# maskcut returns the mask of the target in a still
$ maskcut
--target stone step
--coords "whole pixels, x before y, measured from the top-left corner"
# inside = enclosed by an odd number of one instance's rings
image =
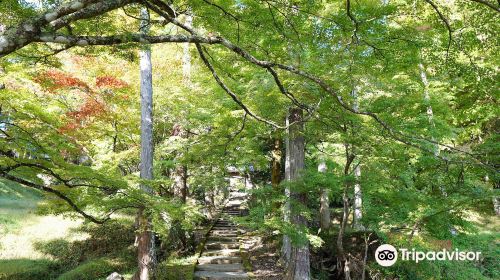
[[[225,223],[218,223],[214,224],[214,227],[227,227],[225,228],[230,227],[237,228],[237,225],[233,224]]]
[[[233,233],[238,234],[239,232],[240,231],[236,228],[224,227],[226,228],[217,227],[219,228],[212,228],[211,232],[209,233]]]
[[[207,250],[202,253],[202,256],[238,256],[239,254],[239,249],[223,249],[221,250]]]
[[[207,243],[210,242],[239,242],[239,239],[236,237],[229,237],[215,236],[211,236],[207,238]]]
[[[215,231],[212,231],[209,236],[221,237],[237,237],[239,236],[239,232],[235,231],[219,230]]]
[[[249,279],[249,277],[246,272],[226,272],[206,271],[196,271],[194,277],[194,279],[199,280],[223,280],[242,279]]]
[[[206,249],[238,249],[239,247],[239,243],[235,242],[209,242],[211,243],[206,243],[205,246]]]
[[[212,229],[212,231],[232,231],[237,232],[238,230],[238,228],[233,226],[214,226]]]
[[[214,226],[218,226],[229,227],[236,227],[236,225],[232,223],[226,222],[224,222],[220,223],[218,222],[214,224]]]
[[[241,263],[237,263],[235,264],[201,264],[197,265],[196,270],[197,271],[210,271],[229,272],[233,272],[244,271],[243,267]]]
[[[231,201],[226,205],[227,206],[222,209],[224,210],[239,210],[242,206],[243,203],[240,201]]]
[[[210,237],[238,237],[238,233],[234,232],[225,232],[215,231],[217,232],[212,232],[210,233]]]
[[[223,227],[217,226],[219,227],[213,227],[211,231],[212,232],[231,232],[238,233],[238,228],[236,227]]]
[[[238,263],[242,263],[242,259],[240,257],[236,256],[204,256],[206,257],[202,257],[198,258],[198,263],[201,264],[227,264]]]
[[[224,230],[231,229],[236,230],[239,228],[235,225],[227,225],[221,224],[217,224],[213,226],[212,229],[219,229]]]
[[[237,228],[233,228],[225,227],[227,228],[222,228],[218,227],[220,228],[213,228],[211,232],[212,233],[230,233],[239,234],[239,232]]]

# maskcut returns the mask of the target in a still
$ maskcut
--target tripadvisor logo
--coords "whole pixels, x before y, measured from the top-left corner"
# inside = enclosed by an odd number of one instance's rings
[[[393,246],[389,244],[383,244],[378,247],[375,252],[375,259],[378,264],[385,267],[392,266],[398,259],[398,254],[402,261],[413,261],[417,263],[424,260],[433,261],[437,260],[440,261],[444,260],[459,261],[478,261],[480,258],[481,252],[465,251],[459,251],[457,248],[453,251],[449,251],[445,249],[438,251],[430,251],[426,252],[420,251],[416,251],[415,249],[409,250],[404,248],[400,248],[399,251]]]
[[[378,264],[385,267],[390,266],[391,266],[397,261],[398,257],[398,253],[396,249],[396,248],[389,244],[384,244],[379,246],[376,250],[375,254],[375,258]]]

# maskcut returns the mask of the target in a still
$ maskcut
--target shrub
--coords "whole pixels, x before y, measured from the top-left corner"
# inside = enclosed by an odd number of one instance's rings
[[[54,279],[57,274],[58,266],[53,261],[44,260],[14,259],[16,260],[0,260],[0,280],[24,280],[43,279],[45,280]]]
[[[59,276],[56,280],[93,280],[101,278],[104,278],[110,274],[115,271],[119,271],[127,269],[127,263],[122,259],[99,258],[85,262],[79,266]]]

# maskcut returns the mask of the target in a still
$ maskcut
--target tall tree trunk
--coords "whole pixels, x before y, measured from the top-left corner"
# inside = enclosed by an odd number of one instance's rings
[[[190,43],[184,43],[183,46],[183,55],[182,59],[183,71],[183,79],[185,84],[189,87],[191,86],[191,62],[190,47]],[[184,23],[187,27],[191,28],[192,26],[193,18],[190,10],[186,13],[185,17],[185,21]]]
[[[280,184],[281,180],[281,170],[282,150],[282,146],[281,139],[277,137],[272,140],[274,141],[273,142],[271,152],[271,160],[272,158],[271,167],[271,182],[273,189],[277,190]],[[279,209],[280,207],[280,203],[278,202],[273,202],[273,206],[272,204],[273,209]]]
[[[498,217],[499,215],[500,217],[500,197],[496,196],[495,193],[496,191],[499,187],[498,180],[497,182],[493,182],[493,190],[494,194],[492,198],[492,201],[493,209]],[[484,179],[485,183],[489,183],[490,181],[488,174],[484,176]]]
[[[426,69],[422,63],[419,63],[419,67],[421,79],[421,81],[424,87],[424,102],[427,106],[427,110],[426,112],[431,129],[434,129],[435,127],[433,111],[432,107],[430,103],[429,84],[427,77]],[[439,145],[435,144],[433,146],[433,150],[434,156],[439,157],[440,153]],[[444,187],[440,186],[439,187],[442,195],[446,197],[447,193]],[[432,140],[435,140],[434,136],[430,136]]]
[[[187,166],[183,164],[178,164],[173,174],[174,178],[174,195],[179,198],[181,199],[181,201],[185,203],[187,199],[187,194],[188,190],[187,189]]]
[[[355,167],[354,172],[355,179],[354,190],[354,202],[353,209],[354,207],[353,220],[353,227],[358,230],[363,230],[364,228],[365,227],[361,224],[362,214],[362,191],[361,186],[359,182],[361,174],[361,168],[359,164]]]
[[[272,151],[271,154],[272,158],[271,175],[271,183],[274,188],[277,188],[280,183],[281,179],[281,161],[282,157],[281,146],[281,140],[278,138],[274,138]]]
[[[301,109],[295,108],[290,108],[288,113],[286,122],[288,127],[286,146],[285,179],[291,181],[298,179],[305,166],[305,142],[303,134],[303,113]],[[310,263],[309,244],[291,244],[290,239],[287,237],[288,248],[284,248],[284,253],[288,254],[289,260],[287,264],[286,279],[291,280],[305,280],[310,279]],[[290,200],[292,199],[297,203],[307,204],[307,193],[292,192],[288,187],[286,193],[288,197],[287,202],[286,217],[298,228],[307,228],[307,222],[305,217],[299,213],[290,209]],[[295,124],[288,126],[293,123]]]
[[[362,215],[362,190],[360,182],[361,170],[360,161],[356,166],[354,170],[355,180],[354,190],[353,217],[353,228],[359,230],[363,230],[364,228],[361,223]],[[353,109],[356,111],[359,111],[358,92],[357,87],[354,87],[352,92],[353,102]],[[356,152],[354,147],[352,147],[352,154],[353,158],[356,157]]]
[[[431,129],[435,127],[433,112],[433,111],[432,107],[430,103],[429,84],[427,77],[426,71],[424,65],[421,63],[419,63],[419,67],[421,79],[421,81],[424,87],[424,102],[427,106],[427,110],[426,113],[428,117],[429,124],[431,125]],[[436,143],[433,148],[435,150],[433,151],[435,156],[439,156],[440,152],[439,147]],[[431,139],[434,140],[434,138],[432,135]]]
[[[141,99],[141,158],[140,175],[141,179],[153,180],[153,101],[152,78],[152,74],[151,51],[149,47],[145,45],[140,52],[140,69],[141,83],[140,85]],[[150,222],[145,212],[144,207],[141,207],[138,212],[137,225],[138,223],[138,231],[136,239],[138,250],[138,270],[133,279],[146,280],[150,279],[155,262],[154,236],[151,230]],[[141,23],[141,30],[144,34],[148,32],[148,27],[149,13],[144,7],[141,11],[141,16],[143,19]],[[141,189],[145,192],[152,194],[152,189],[146,185],[141,185]]]
[[[185,164],[178,162],[172,175],[173,177],[173,190],[175,197],[180,198],[182,202],[186,202],[188,190],[187,183],[187,167]],[[177,136],[181,138],[187,138],[187,133],[185,129],[179,124],[175,124],[172,132],[172,136]],[[180,151],[177,157],[178,159],[182,157],[184,153]]]
[[[500,216],[500,198],[498,196],[494,196],[492,199],[493,203],[493,207],[495,212],[497,216]]]
[[[322,188],[320,191],[320,227],[322,230],[326,230],[330,227],[331,223],[331,218],[329,202],[329,190],[326,188]],[[323,160],[318,166],[318,172],[322,173],[326,173],[327,169],[326,163]]]
[[[348,192],[351,186],[347,183],[345,183],[342,197],[343,203],[343,214],[337,239],[337,243],[338,259],[337,267],[339,272],[343,272],[346,280],[351,279],[350,272],[350,263],[345,252],[343,244],[343,239],[348,220],[350,207],[349,203]],[[349,144],[345,143],[346,163],[344,169],[344,176],[347,176],[349,173],[350,167],[355,157],[350,148],[352,148]]]

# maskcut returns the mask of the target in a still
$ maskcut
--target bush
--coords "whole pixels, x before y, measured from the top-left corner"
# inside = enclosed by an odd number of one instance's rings
[[[53,257],[62,265],[66,267],[74,267],[89,260],[102,257],[117,257],[124,256],[128,254],[133,255],[133,250],[130,248],[134,241],[134,232],[131,225],[125,225],[117,221],[113,221],[106,224],[97,226],[88,224],[79,230],[90,235],[88,239],[69,242],[63,239],[57,239],[46,242],[35,243],[35,248],[40,251]]]
[[[54,279],[59,275],[59,279],[76,279],[80,280],[105,278],[106,276],[115,271],[123,272],[135,267],[136,263],[132,246],[134,239],[134,232],[131,225],[118,221],[114,221],[101,225],[85,224],[79,231],[90,235],[88,239],[69,242],[63,239],[56,239],[45,242],[36,243],[34,248],[48,255],[52,256],[59,268],[54,270],[60,273],[52,273],[52,278],[44,277],[33,277],[28,279]]]
[[[98,259],[90,260],[71,270],[59,276],[56,280],[93,280],[101,278],[104,278],[113,272],[118,271],[126,270],[128,265],[128,264],[121,259],[100,258]]]
[[[16,260],[0,260],[0,280],[25,280],[42,279],[47,280],[56,278],[58,267],[53,261],[44,260],[14,259]]]

